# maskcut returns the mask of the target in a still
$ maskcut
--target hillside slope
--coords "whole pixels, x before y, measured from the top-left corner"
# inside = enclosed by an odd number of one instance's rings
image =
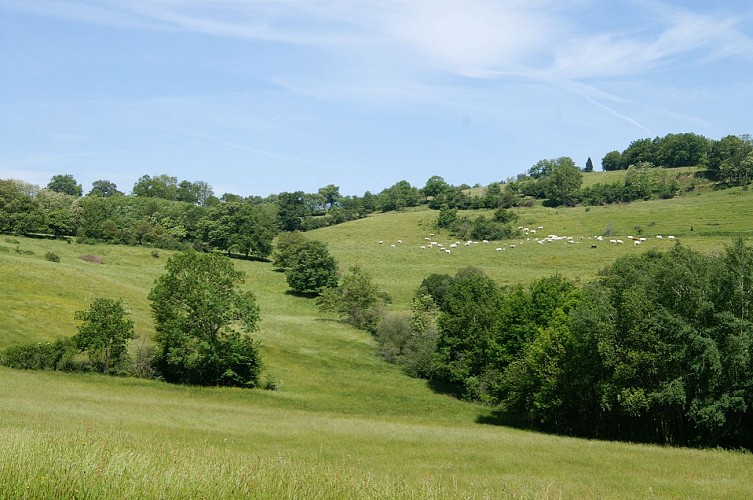
[[[0,368],[3,404],[0,410],[0,490],[15,496],[47,497],[158,496],[360,497],[585,497],[753,497],[753,456],[731,452],[690,450],[561,438],[492,425],[490,409],[433,392],[424,381],[410,379],[376,357],[370,336],[319,314],[311,300],[286,294],[285,277],[267,263],[236,261],[236,265],[247,273],[246,287],[257,294],[263,316],[259,332],[267,374],[281,383],[278,391],[177,387],[157,382],[86,375],[23,372]],[[541,245],[532,240],[474,245],[446,255],[419,250],[432,228],[436,213],[425,209],[380,215],[307,234],[327,242],[343,269],[358,262],[395,298],[393,308],[406,309],[419,282],[431,272],[453,273],[464,265],[477,265],[503,283],[525,282],[556,272],[586,281],[619,255],[673,244],[665,239],[650,238],[645,247],[600,243],[593,250],[587,237],[601,234],[609,224],[617,238],[642,225],[646,236],[675,234],[684,244],[710,252],[723,247],[733,235],[753,236],[753,197],[749,191],[729,190],[676,199],[611,207],[560,209],[531,208],[521,212],[521,224],[544,227],[544,233],[576,236],[576,243]],[[93,297],[123,298],[136,323],[136,331],[144,340],[153,335],[147,293],[162,270],[169,252],[153,257],[150,249],[85,245],[2,236],[0,240],[0,312],[0,349],[21,342],[48,340],[75,332],[74,310],[84,309]],[[104,264],[91,264],[78,257],[96,253]],[[61,263],[47,262],[43,255],[51,251],[61,256]],[[449,244],[451,238],[441,233],[434,237]]]

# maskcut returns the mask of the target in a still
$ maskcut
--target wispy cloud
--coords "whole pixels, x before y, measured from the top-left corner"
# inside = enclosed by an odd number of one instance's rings
[[[651,28],[628,26],[618,33],[579,26],[578,17],[585,0],[562,4],[554,1],[432,0],[220,0],[211,2],[192,0],[139,0],[123,1],[38,0],[31,2],[0,1],[0,6],[91,23],[131,28],[181,30],[209,35],[324,47],[334,52],[351,50],[354,44],[365,50],[386,51],[401,58],[412,53],[415,64],[480,78],[493,72],[519,70],[546,71],[570,78],[582,78],[632,74],[656,69],[692,55],[693,59],[713,60],[736,55],[752,57],[753,41],[736,28],[736,19],[730,14],[703,14],[661,2],[636,2],[637,8],[650,11],[655,16]],[[585,31],[593,34],[577,36]]]

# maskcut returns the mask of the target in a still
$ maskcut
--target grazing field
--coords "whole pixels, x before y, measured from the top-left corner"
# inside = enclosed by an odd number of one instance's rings
[[[235,261],[247,274],[246,287],[256,293],[262,314],[259,332],[266,374],[280,384],[277,391],[182,387],[151,381],[90,375],[16,371],[0,367],[0,497],[51,498],[149,497],[386,498],[612,497],[693,497],[748,498],[753,496],[753,455],[719,450],[695,450],[564,438],[495,425],[490,408],[466,403],[432,391],[424,381],[407,378],[395,367],[377,359],[370,336],[319,314],[311,300],[287,294],[284,274],[274,271],[270,263]],[[753,192],[737,189],[620,206],[563,209],[531,208],[520,211],[520,226],[544,226],[543,233],[574,237],[575,243],[540,243],[526,238],[458,248],[451,254],[419,249],[430,232],[447,245],[456,240],[432,228],[437,213],[426,209],[379,215],[307,234],[327,242],[342,269],[358,263],[394,298],[393,309],[407,309],[419,281],[432,272],[454,273],[463,266],[476,265],[502,283],[524,283],[557,272],[584,283],[620,255],[673,245],[655,234],[675,235],[682,244],[707,252],[719,251],[735,236],[753,237]],[[0,348],[24,342],[45,341],[75,333],[73,315],[95,297],[121,298],[134,319],[139,342],[148,342],[153,333],[147,294],[171,253],[146,249],[0,236]],[[648,240],[639,247],[588,240],[611,230],[614,239],[637,234],[637,225]],[[78,258],[87,254],[101,257],[103,264],[94,264]],[[45,261],[47,251],[60,255],[61,263]]]

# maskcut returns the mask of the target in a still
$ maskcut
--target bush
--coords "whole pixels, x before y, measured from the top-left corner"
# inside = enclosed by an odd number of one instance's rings
[[[33,370],[48,370],[75,371],[78,367],[74,359],[77,351],[71,338],[62,338],[50,343],[40,343],[15,346],[6,349],[2,357],[2,364],[11,368]]]
[[[52,252],[48,252],[45,254],[45,258],[47,261],[59,263],[61,259],[60,260],[60,256]]]

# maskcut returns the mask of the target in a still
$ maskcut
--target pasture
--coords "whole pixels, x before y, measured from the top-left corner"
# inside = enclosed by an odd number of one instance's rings
[[[279,382],[277,391],[182,387],[152,381],[91,375],[16,371],[1,367],[0,450],[0,496],[37,498],[162,497],[352,498],[647,497],[712,497],[741,498],[753,496],[753,455],[719,450],[695,450],[564,438],[495,425],[490,408],[467,403],[433,392],[424,381],[412,379],[376,357],[371,336],[320,314],[311,300],[287,294],[285,277],[266,262],[235,261],[247,273],[246,286],[257,295],[262,315],[259,332],[266,375]],[[653,236],[674,234],[683,244],[707,252],[719,251],[736,235],[753,237],[753,192],[735,189],[621,206],[562,209],[533,208],[521,210],[520,226],[544,226],[543,234],[571,235],[576,242],[539,244],[526,238],[457,248],[451,254],[419,249],[430,232],[446,246],[457,240],[432,228],[437,213],[424,209],[380,215],[312,232],[306,236],[327,241],[342,270],[359,263],[394,300],[392,308],[405,310],[422,278],[433,272],[453,274],[466,265],[478,266],[502,284],[526,283],[556,272],[585,283],[620,255],[673,245]],[[75,333],[74,313],[95,297],[122,298],[136,324],[137,342],[148,342],[153,332],[147,295],[171,252],[154,257],[147,248],[94,245],[0,236],[0,348],[23,342],[45,341]],[[639,247],[601,242],[591,249],[591,238],[609,230],[618,239],[635,233],[638,225],[647,241]],[[92,264],[78,258],[87,254],[100,255],[104,264]],[[52,250],[62,258],[60,263],[48,262],[43,256]]]

